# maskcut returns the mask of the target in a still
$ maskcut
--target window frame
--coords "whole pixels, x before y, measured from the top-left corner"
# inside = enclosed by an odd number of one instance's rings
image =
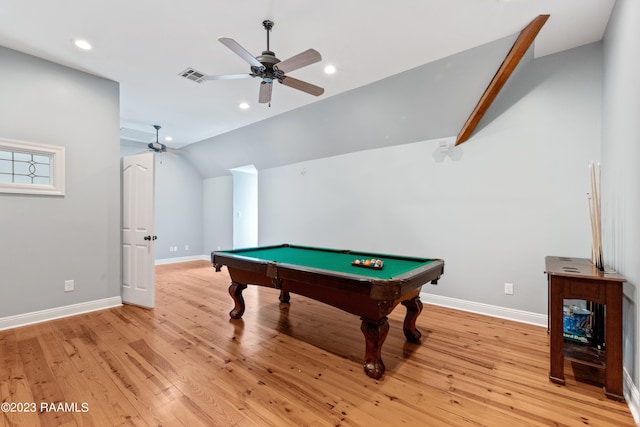
[[[50,170],[51,184],[11,183],[4,183],[0,182],[0,193],[42,195],[61,196],[65,196],[65,147],[15,140],[4,138],[0,138],[0,150],[30,154],[50,156],[51,158]]]

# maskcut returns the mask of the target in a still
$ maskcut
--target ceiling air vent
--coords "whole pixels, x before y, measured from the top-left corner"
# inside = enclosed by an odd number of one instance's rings
[[[187,68],[179,74],[181,76],[190,80],[194,81],[198,83],[202,83],[204,81],[203,78],[205,74],[196,70],[192,68]]]
[[[124,127],[120,127],[120,138],[135,141],[148,143],[156,141],[156,135],[152,133],[137,130]]]

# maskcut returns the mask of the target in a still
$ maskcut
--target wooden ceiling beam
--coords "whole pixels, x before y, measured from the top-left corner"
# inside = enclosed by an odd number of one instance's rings
[[[455,145],[459,145],[468,140],[474,130],[512,73],[535,39],[541,28],[546,22],[550,15],[538,15],[527,27],[523,29],[498,70],[463,127],[457,137]]]

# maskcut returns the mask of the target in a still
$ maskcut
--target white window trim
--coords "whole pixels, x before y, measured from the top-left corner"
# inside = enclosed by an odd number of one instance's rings
[[[60,146],[55,146],[15,140],[0,138],[0,149],[4,149],[10,151],[51,156],[52,157],[51,166],[51,174],[52,184],[47,185],[43,184],[5,183],[0,183],[0,193],[47,195],[61,196],[65,195],[65,148]]]

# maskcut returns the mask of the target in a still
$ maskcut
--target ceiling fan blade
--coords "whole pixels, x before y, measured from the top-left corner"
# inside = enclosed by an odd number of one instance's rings
[[[165,150],[160,152],[161,155],[166,155],[171,158],[178,158],[178,155],[168,151],[169,150]]]
[[[324,89],[320,87],[304,81],[287,76],[282,78],[281,83],[286,86],[292,87],[293,88],[310,94],[316,96],[322,95],[324,93]]]
[[[264,67],[254,56],[233,39],[224,37],[218,38],[218,42],[219,41],[247,62],[252,66],[257,67],[263,69]]]
[[[250,74],[231,74],[229,75],[207,75],[202,77],[201,80],[221,80],[238,79],[254,77],[254,75]]]
[[[321,61],[321,56],[319,52],[313,49],[309,49],[274,65],[274,69],[276,69],[285,73],[292,71],[317,62]]]
[[[167,148],[166,151],[169,152],[179,154],[189,154],[189,151],[180,149]]]
[[[259,99],[259,103],[268,103],[271,101],[273,84],[271,83],[267,83],[263,81],[260,86]]]

